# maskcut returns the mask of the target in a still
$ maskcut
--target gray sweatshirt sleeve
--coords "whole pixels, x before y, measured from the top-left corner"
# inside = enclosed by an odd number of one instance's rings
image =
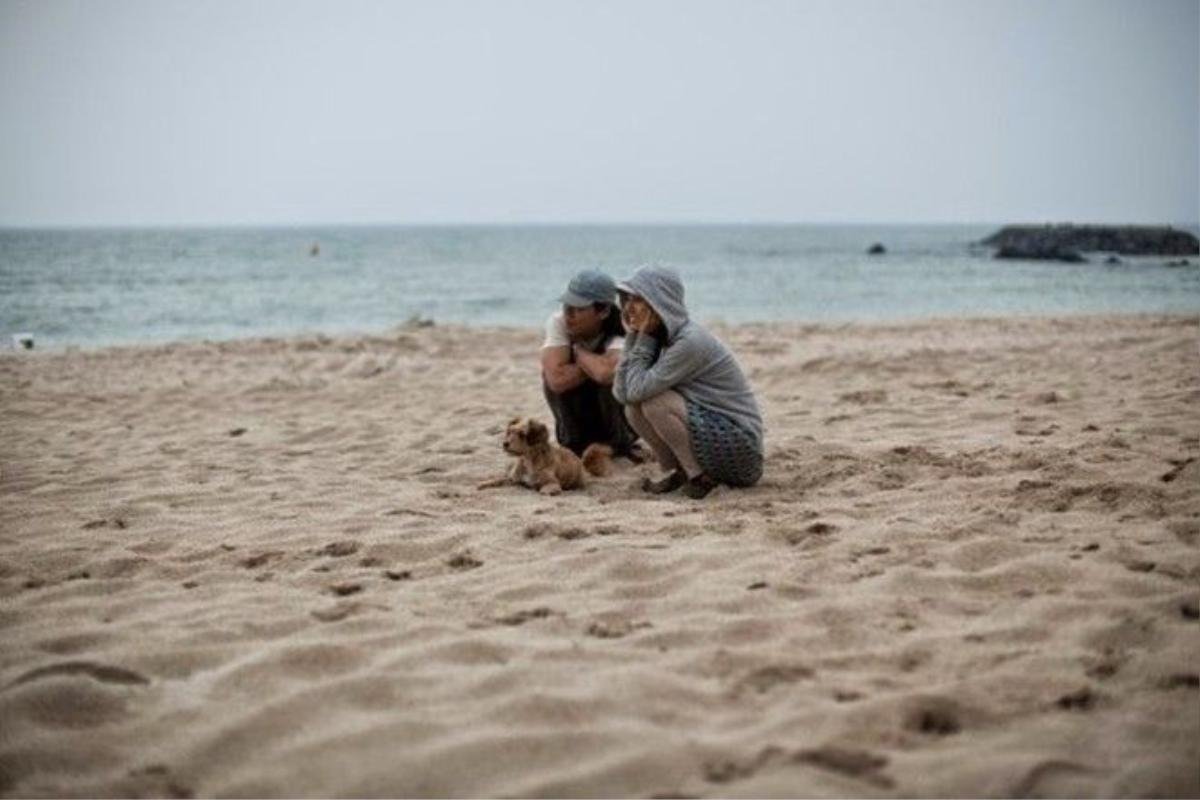
[[[646,335],[632,334],[626,340],[623,354],[616,371],[612,389],[614,397],[622,404],[640,403],[689,380],[705,366],[706,359],[699,344],[687,336],[680,336],[668,347],[660,349],[656,339]]]

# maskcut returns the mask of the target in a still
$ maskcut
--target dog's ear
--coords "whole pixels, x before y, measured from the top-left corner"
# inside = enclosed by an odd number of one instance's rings
[[[527,429],[527,441],[532,445],[540,445],[548,442],[549,438],[547,426],[535,420],[530,420]]]
[[[506,426],[509,428],[511,428],[517,425],[521,422],[521,417],[513,417]]]

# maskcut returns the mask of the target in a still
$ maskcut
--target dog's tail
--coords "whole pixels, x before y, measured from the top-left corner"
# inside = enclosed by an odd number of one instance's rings
[[[613,448],[607,445],[596,443],[592,443],[583,452],[581,458],[584,467],[589,474],[600,477],[606,476],[610,473]]]

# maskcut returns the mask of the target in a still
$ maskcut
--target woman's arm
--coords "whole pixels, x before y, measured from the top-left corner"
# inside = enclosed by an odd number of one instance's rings
[[[686,336],[678,336],[670,346],[661,349],[653,336],[639,335],[626,339],[624,353],[618,366],[613,385],[613,395],[621,404],[640,403],[688,380],[697,374],[705,367],[704,356],[696,343]]]

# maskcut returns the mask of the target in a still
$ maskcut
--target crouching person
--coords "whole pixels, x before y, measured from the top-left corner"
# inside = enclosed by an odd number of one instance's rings
[[[609,445],[616,455],[639,459],[633,448],[637,435],[626,421],[622,407],[612,395],[612,381],[624,341],[624,330],[616,302],[616,288],[612,277],[595,270],[586,270],[574,275],[561,299],[562,308],[547,320],[541,359],[544,394],[555,421],[557,443],[579,455],[591,444]]]
[[[743,488],[757,483],[763,471],[762,420],[754,394],[736,359],[728,347],[697,322],[690,320],[684,301],[684,288],[678,273],[668,267],[643,267],[617,286],[627,335],[613,382],[613,395],[622,403],[631,426],[653,450],[666,474],[655,480],[645,479],[642,489],[652,493],[667,493],[681,487],[690,498],[703,498],[719,484]]]

